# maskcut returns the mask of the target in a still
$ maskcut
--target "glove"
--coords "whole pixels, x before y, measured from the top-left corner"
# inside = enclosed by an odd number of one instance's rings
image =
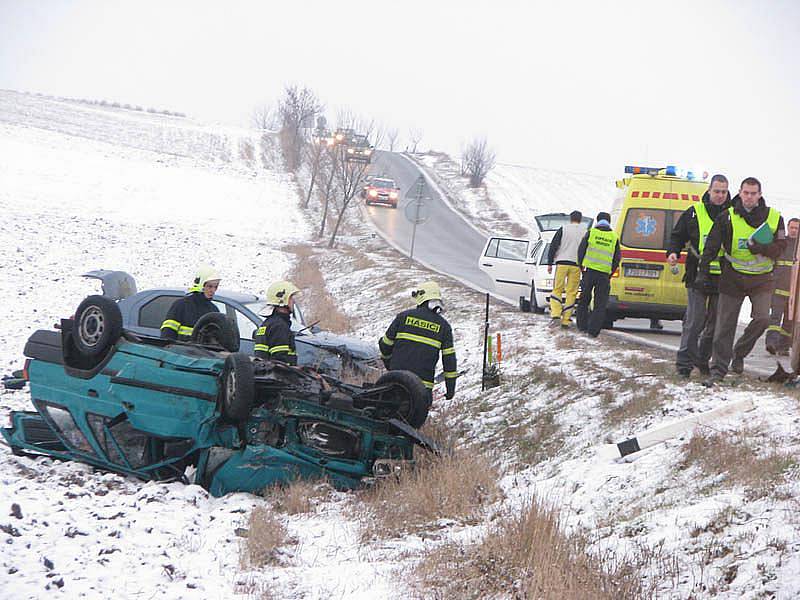
[[[768,253],[769,244],[762,244],[751,239],[748,243],[748,249],[754,254],[758,254],[763,256],[767,256],[765,249]]]
[[[383,364],[386,369],[389,370],[390,370],[389,363],[389,359],[382,359]]]

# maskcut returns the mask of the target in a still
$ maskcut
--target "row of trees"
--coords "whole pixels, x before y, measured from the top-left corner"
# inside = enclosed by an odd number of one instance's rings
[[[330,213],[336,214],[328,245],[333,248],[347,209],[363,187],[368,170],[368,163],[348,160],[347,143],[335,143],[325,129],[324,104],[310,88],[289,84],[284,90],[276,108],[262,107],[253,112],[252,120],[255,127],[265,131],[277,131],[281,150],[287,169],[294,173],[306,172],[309,179],[303,206],[308,207],[316,190],[321,202],[319,237],[324,237]],[[388,128],[374,121],[361,118],[349,111],[339,111],[336,120],[336,128],[348,128],[365,135],[375,148],[383,146],[389,151],[399,150],[400,132],[395,128]],[[480,186],[495,163],[495,153],[487,144],[486,138],[477,138],[464,147],[461,158],[461,171],[473,187]],[[423,136],[422,128],[409,129],[406,150],[416,153]]]

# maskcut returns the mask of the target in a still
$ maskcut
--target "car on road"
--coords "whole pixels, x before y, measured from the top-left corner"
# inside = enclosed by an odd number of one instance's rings
[[[348,376],[374,381],[383,369],[377,347],[357,338],[322,331],[317,324],[307,325],[299,303],[295,303],[292,319],[292,328],[295,333],[299,365],[310,365],[322,372],[338,377]],[[122,313],[124,327],[131,332],[150,337],[159,337],[161,326],[171,305],[186,294],[185,290],[177,288],[160,288],[137,292],[135,279],[123,271],[96,270],[85,274],[86,277],[100,280],[103,294],[117,302]],[[236,324],[242,353],[254,353],[254,333],[264,319],[263,313],[269,309],[264,300],[257,295],[219,289],[213,300],[220,312]]]
[[[400,190],[394,179],[386,177],[372,177],[364,187],[361,194],[365,201],[366,205],[371,205],[378,204],[388,206],[392,208],[397,208]]]
[[[342,144],[346,146],[352,144],[356,135],[355,130],[351,128],[338,128],[334,133],[333,139],[336,144]]]
[[[370,145],[366,136],[362,135],[356,135],[346,149],[346,160],[354,162],[370,163],[373,151],[373,146]]]
[[[569,222],[569,215],[564,213],[548,213],[535,216],[537,233],[535,238],[529,239],[497,236],[489,237],[478,260],[479,268],[492,279],[498,294],[519,304],[520,309],[525,312],[543,313],[549,306],[549,298],[552,292],[555,274],[547,272],[550,243],[560,227]],[[582,222],[588,229],[594,221],[590,218],[584,217]]]
[[[124,328],[119,305],[105,296],[93,295],[81,302],[72,319],[61,319],[60,331],[38,330],[26,341],[24,377],[29,381],[34,411],[12,411],[9,424],[0,433],[15,454],[38,455],[83,462],[98,468],[147,480],[177,480],[201,485],[215,496],[238,491],[258,493],[270,485],[285,484],[299,478],[326,479],[339,489],[352,489],[413,466],[415,446],[435,451],[435,444],[416,430],[427,419],[427,389],[414,374],[406,371],[388,371],[374,385],[354,386],[305,367],[297,367],[238,353],[230,322],[218,314],[204,315],[196,325],[191,343],[142,336]]]

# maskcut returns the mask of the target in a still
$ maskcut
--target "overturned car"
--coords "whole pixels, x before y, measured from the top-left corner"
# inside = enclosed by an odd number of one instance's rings
[[[196,324],[192,342],[175,342],[138,335],[123,328],[119,305],[105,296],[90,296],[81,303],[72,319],[62,319],[59,331],[40,330],[33,333],[25,346],[26,372],[35,411],[12,411],[10,426],[0,431],[14,453],[40,455],[77,461],[146,480],[176,480],[199,484],[216,496],[236,491],[258,492],[268,486],[303,478],[326,478],[337,488],[350,490],[413,465],[414,446],[436,452],[435,444],[416,430],[427,419],[429,397],[423,383],[411,372],[389,371],[374,384],[362,387],[348,384],[307,367],[295,367],[238,353],[238,337],[225,330],[229,323],[219,315],[208,315]]]

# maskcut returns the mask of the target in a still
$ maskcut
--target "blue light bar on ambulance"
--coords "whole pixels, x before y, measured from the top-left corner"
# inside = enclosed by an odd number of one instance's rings
[[[708,172],[703,169],[694,169],[690,170],[679,168],[673,165],[669,165],[663,168],[634,166],[625,166],[624,172],[627,174],[646,174],[652,176],[662,175],[683,178],[689,180],[704,180],[708,178]]]
[[[657,175],[661,169],[659,168],[648,167],[634,166],[625,166],[624,173],[629,174],[642,174]]]

